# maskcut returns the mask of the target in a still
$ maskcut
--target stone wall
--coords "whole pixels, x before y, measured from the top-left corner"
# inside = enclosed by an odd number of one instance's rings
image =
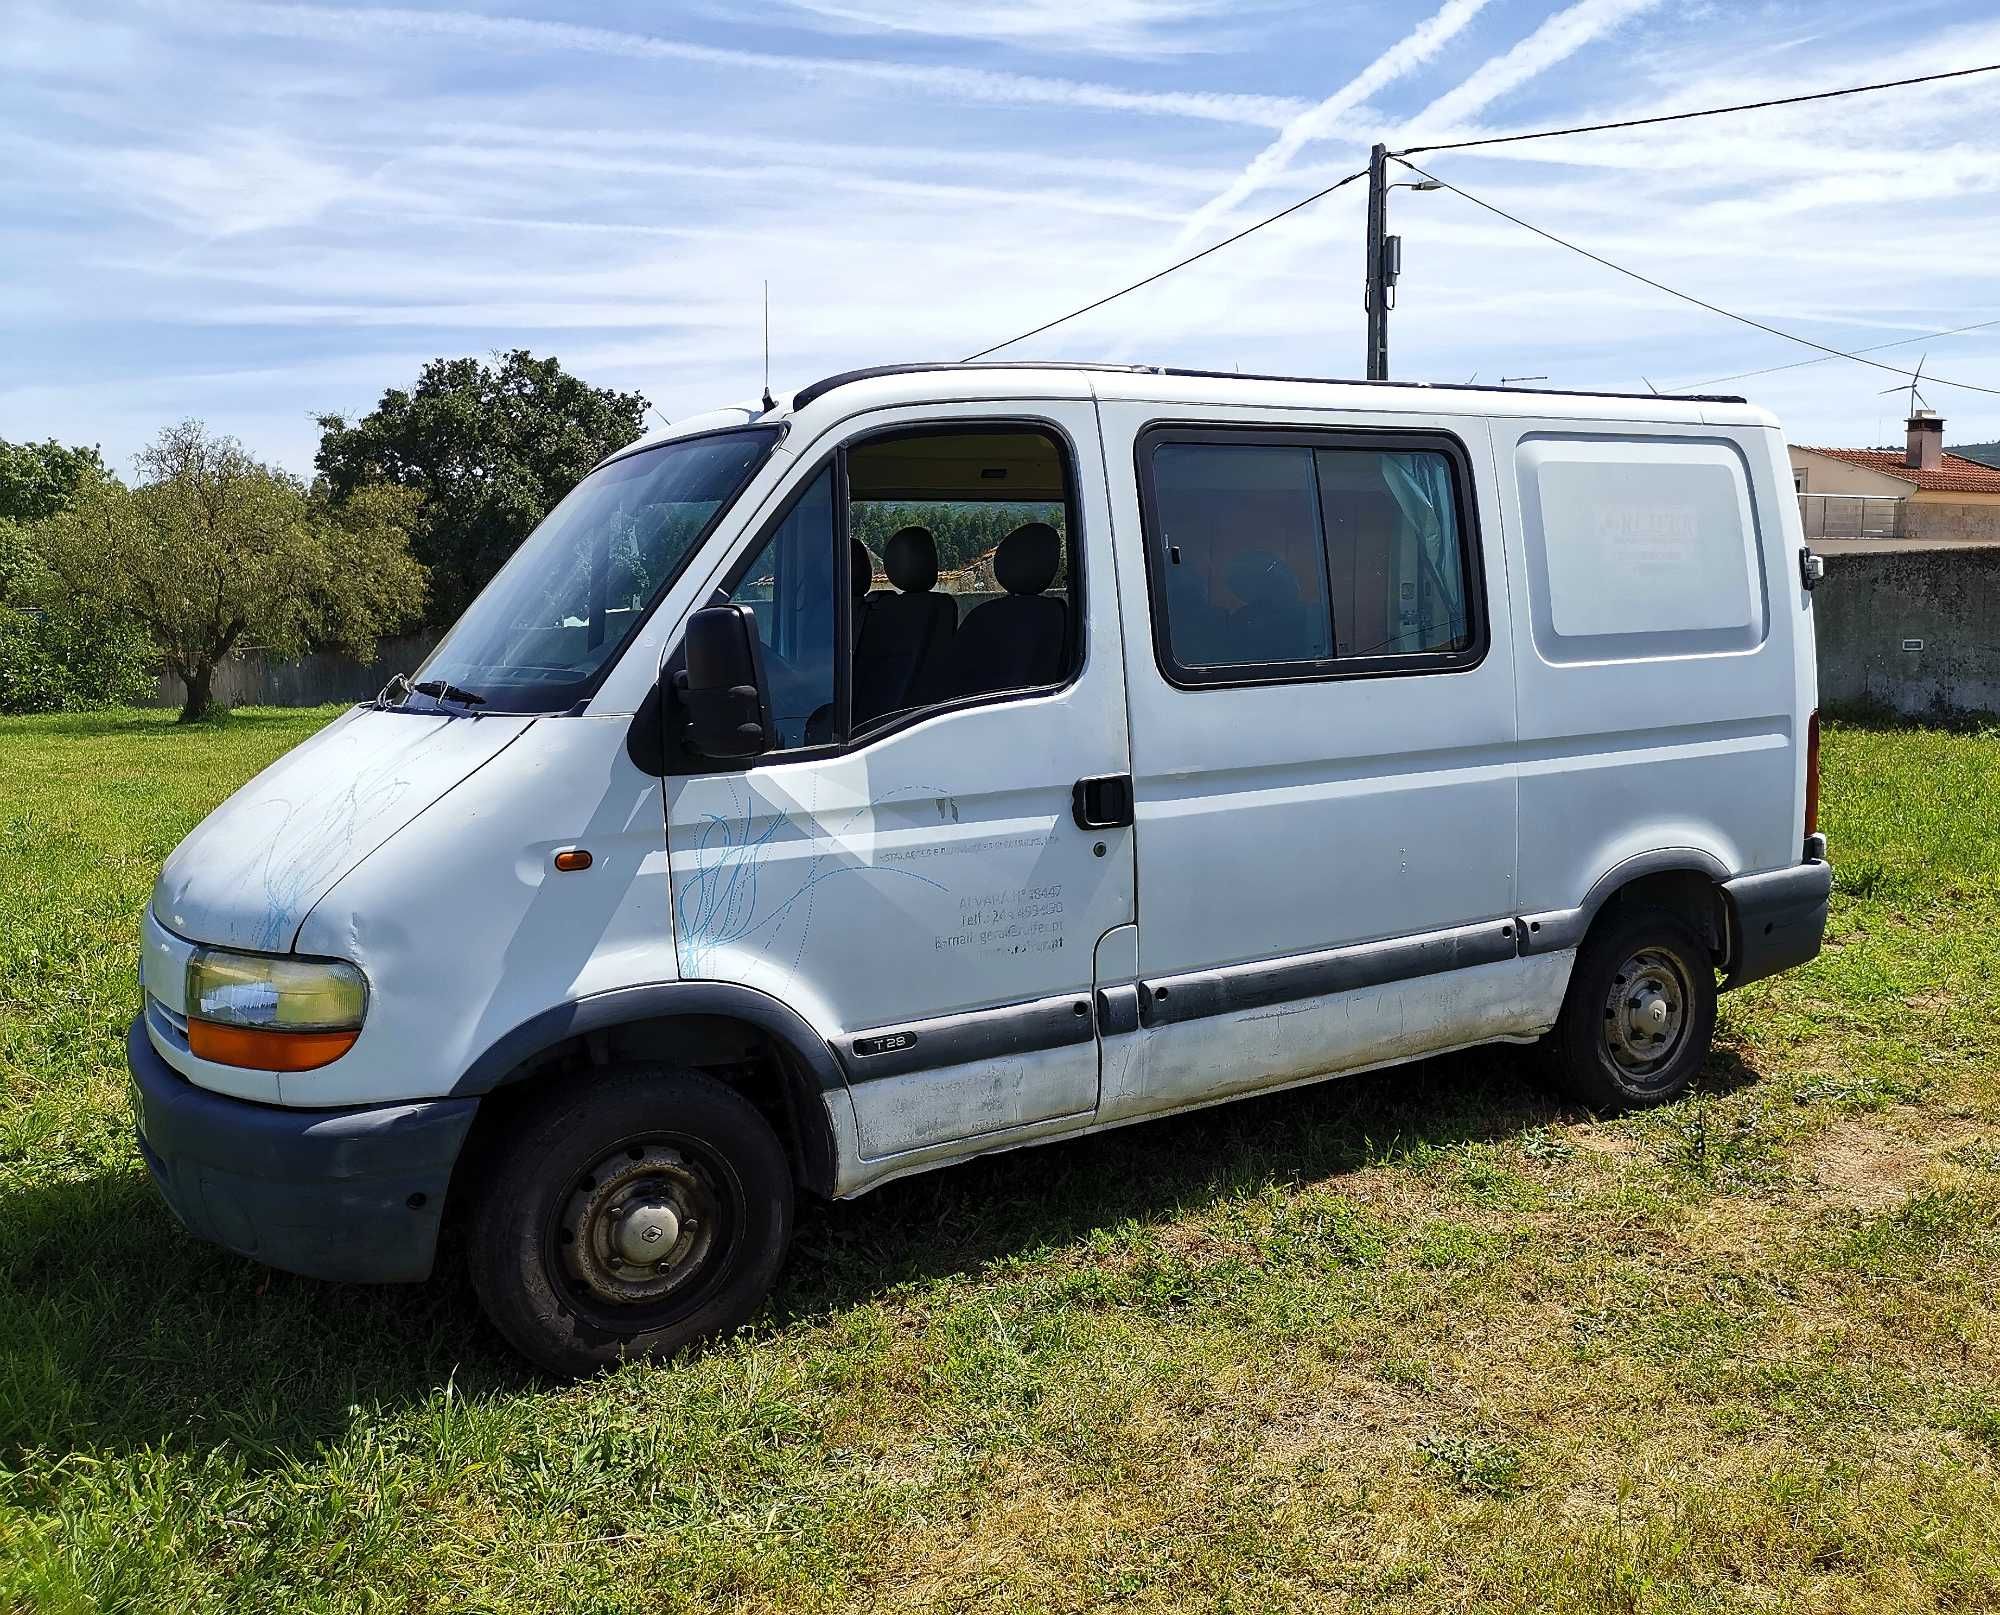
[[[1973,713],[2000,714],[2000,545],[1941,549],[1911,547],[1825,555],[1826,574],[1813,596],[1822,708],[1832,710],[1861,707],[1884,708],[1909,716]],[[1904,641],[1921,641],[1922,649],[1904,650]]]
[[[1929,497],[1909,500],[1904,509],[1903,538],[2000,541],[2000,499],[1958,501]]]

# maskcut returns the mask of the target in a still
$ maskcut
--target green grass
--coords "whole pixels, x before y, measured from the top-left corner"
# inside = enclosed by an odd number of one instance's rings
[[[431,1286],[342,1289],[270,1273],[185,1237],[152,1192],[127,1136],[120,1039],[134,1002],[134,931],[159,860],[206,809],[328,714],[244,712],[191,732],[150,713],[0,723],[0,1608],[335,1610],[1013,1609],[1854,1611],[2000,1608],[2000,740],[1990,735],[1836,726],[1827,733],[1825,817],[1840,871],[1829,949],[1811,968],[1730,997],[1700,1093],[1660,1113],[1602,1123],[1553,1102],[1518,1053],[1484,1051],[976,1164],[801,1214],[798,1249],[768,1313],[732,1342],[576,1387],[540,1383],[484,1327],[449,1246]]]

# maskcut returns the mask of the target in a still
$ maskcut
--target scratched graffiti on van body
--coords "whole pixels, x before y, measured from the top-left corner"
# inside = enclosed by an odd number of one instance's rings
[[[339,789],[303,802],[277,796],[258,806],[282,813],[269,837],[265,855],[257,874],[264,906],[254,945],[265,951],[282,951],[290,945],[292,929],[301,922],[307,909],[346,871],[362,828],[394,811],[411,786],[409,780],[387,768],[362,770]]]
[[[829,879],[859,875],[912,880],[943,894],[951,889],[931,876],[893,862],[838,862],[839,853],[820,849],[809,858],[796,885],[781,896],[768,892],[766,864],[776,838],[791,820],[778,812],[760,833],[755,824],[755,803],[745,803],[731,783],[731,814],[707,814],[691,858],[695,870],[676,896],[676,921],[685,974],[700,977],[714,951],[751,940],[766,948],[776,945],[796,921],[792,966],[797,967],[811,938],[816,889]],[[815,803],[806,805],[807,833],[822,845],[843,838],[864,815],[903,798],[946,798],[936,786],[909,786],[888,793],[879,801],[856,807],[835,827],[819,826]]]

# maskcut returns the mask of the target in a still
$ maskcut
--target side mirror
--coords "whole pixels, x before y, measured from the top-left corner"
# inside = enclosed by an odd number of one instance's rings
[[[756,618],[751,606],[735,604],[705,607],[689,618],[684,640],[686,667],[676,680],[678,696],[685,712],[687,744],[705,756],[723,758],[755,757],[773,747],[774,728]]]

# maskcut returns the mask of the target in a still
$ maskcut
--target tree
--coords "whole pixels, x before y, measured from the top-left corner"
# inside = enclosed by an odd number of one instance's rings
[[[316,466],[327,495],[337,507],[371,485],[387,484],[414,490],[424,499],[411,539],[412,554],[429,570],[429,620],[439,627],[453,621],[544,515],[600,458],[638,437],[647,405],[642,395],[593,387],[564,372],[558,362],[518,350],[499,355],[491,367],[475,359],[435,360],[425,366],[413,390],[390,389],[371,412],[352,422],[340,415],[323,415]]]
[[[50,517],[66,506],[81,487],[109,476],[97,447],[66,447],[51,439],[41,443],[12,443],[0,438],[0,520],[28,523]]]
[[[66,509],[81,492],[111,479],[96,448],[68,448],[52,440],[37,445],[0,442],[0,713],[65,711],[141,699],[152,683],[150,650],[145,636],[128,623],[101,621],[56,587],[32,526]]]
[[[407,549],[418,498],[403,489],[372,489],[337,509],[289,475],[256,462],[233,438],[210,435],[198,421],[168,429],[138,459],[142,480],[129,490],[107,480],[90,488],[36,531],[54,586],[108,619],[137,622],[187,691],[181,722],[199,721],[211,710],[214,669],[237,646],[251,642],[281,657],[325,645],[367,658],[377,636],[403,626],[420,614],[425,578]]]

